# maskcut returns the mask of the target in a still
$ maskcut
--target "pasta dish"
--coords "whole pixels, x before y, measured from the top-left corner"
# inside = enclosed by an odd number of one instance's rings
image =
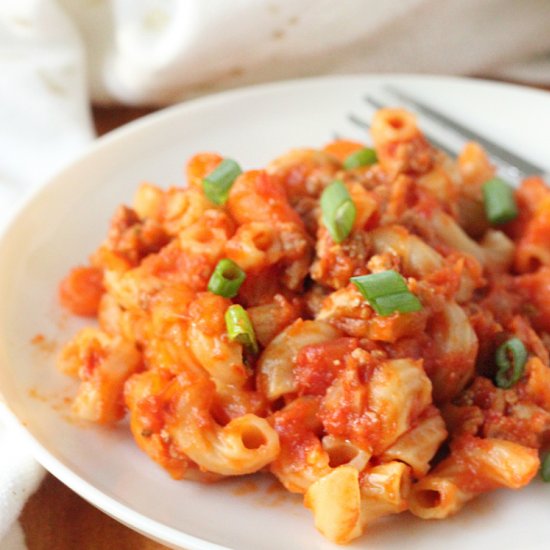
[[[97,323],[81,330],[64,347],[57,363],[63,372],[81,381],[71,409],[81,419],[109,426],[127,417],[136,444],[174,478],[213,482],[229,477],[270,471],[289,492],[301,494],[319,532],[340,545],[362,535],[378,518],[407,511],[423,519],[442,519],[455,513],[476,496],[499,488],[520,489],[538,475],[550,482],[550,455],[544,456],[550,427],[550,188],[538,177],[527,178],[517,190],[498,177],[483,148],[469,142],[455,160],[433,147],[423,135],[413,115],[401,109],[382,109],[375,114],[371,128],[374,147],[340,138],[321,149],[294,149],[259,170],[242,171],[237,161],[214,153],[198,153],[187,162],[186,185],[164,189],[149,183],[139,185],[132,205],[116,209],[106,237],[85,266],[74,267],[60,283],[60,303],[77,316],[97,317]]]

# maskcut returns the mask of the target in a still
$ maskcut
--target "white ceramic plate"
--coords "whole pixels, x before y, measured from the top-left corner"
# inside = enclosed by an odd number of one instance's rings
[[[308,548],[329,549],[335,548],[315,531],[310,513],[302,507],[300,498],[274,491],[261,481],[234,481],[210,486],[174,481],[135,446],[126,427],[108,429],[81,427],[67,421],[61,399],[72,391],[72,382],[54,370],[52,355],[29,343],[35,334],[43,333],[49,342],[59,343],[76,330],[78,322],[64,319],[56,301],[57,283],[72,265],[82,263],[105,235],[108,220],[118,203],[129,202],[137,185],[144,180],[166,185],[182,182],[182,169],[187,158],[195,152],[214,149],[239,160],[245,168],[257,167],[294,146],[319,146],[329,141],[335,132],[351,137],[365,137],[345,120],[352,111],[368,119],[372,113],[362,99],[366,93],[377,93],[386,82],[394,83],[550,170],[550,94],[475,80],[426,77],[352,77],[325,78],[264,86],[227,93],[175,107],[142,119],[97,141],[88,152],[33,195],[15,217],[0,242],[0,388],[11,412],[10,419],[26,436],[39,462],[88,501],[126,524],[167,544],[191,549],[292,550]],[[446,549],[481,548],[548,548],[550,488],[537,481],[518,493],[502,491],[480,498],[455,517],[445,521],[421,521],[405,513],[373,528],[350,547],[377,549],[440,549],[443,540]]]

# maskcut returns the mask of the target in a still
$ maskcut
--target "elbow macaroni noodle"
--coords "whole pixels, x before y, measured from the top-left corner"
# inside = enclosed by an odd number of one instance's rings
[[[138,187],[133,206],[117,209],[106,238],[85,267],[74,268],[60,284],[60,301],[74,313],[97,316],[98,326],[83,329],[66,344],[59,358],[59,368],[82,382],[72,405],[75,416],[97,423],[114,424],[127,414],[136,444],[174,478],[211,482],[225,477],[269,471],[291,492],[301,494],[318,530],[331,541],[343,544],[359,536],[381,517],[409,511],[423,519],[446,518],[479,494],[503,487],[517,490],[530,482],[540,466],[538,451],[548,443],[550,424],[550,188],[539,178],[528,178],[515,193],[519,216],[506,224],[492,228],[484,215],[482,185],[496,173],[481,146],[471,142],[455,160],[434,148],[422,134],[413,115],[401,109],[382,109],[375,116],[371,128],[377,159],[373,164],[345,169],[344,160],[365,145],[339,139],[321,150],[299,149],[277,158],[264,170],[245,171],[234,181],[225,204],[216,206],[203,194],[202,181],[224,158],[215,153],[199,153],[188,162],[187,185],[164,190],[147,182]],[[421,310],[380,315],[350,281],[351,277],[396,270],[421,303]],[[350,235],[335,243],[321,218],[320,195],[335,180],[341,181],[356,209]],[[512,387],[498,387],[494,351],[512,336],[522,341],[528,356],[524,370]],[[234,298],[223,297],[209,290],[209,280],[218,262],[226,257],[247,275]],[[259,347],[257,354],[228,335],[225,314],[236,303],[248,313]]]

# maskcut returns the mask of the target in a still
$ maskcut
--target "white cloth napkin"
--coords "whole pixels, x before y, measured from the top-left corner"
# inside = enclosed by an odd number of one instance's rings
[[[28,2],[24,0],[0,0],[0,230],[17,204],[27,191],[40,184],[69,160],[93,138],[85,79],[85,65],[82,45],[74,26],[55,2]],[[2,419],[6,413],[0,401],[0,550],[21,550],[26,548],[22,530],[16,520],[27,498],[35,491],[43,476],[43,471],[17,435],[7,428]]]
[[[17,201],[30,189],[46,181],[50,175],[76,155],[94,136],[89,114],[90,102],[160,105],[222,89],[271,80],[327,73],[373,72],[427,72],[496,75],[550,84],[550,5],[542,0],[250,0],[0,0],[0,228]],[[14,523],[26,498],[36,487],[42,472],[16,437],[0,423],[0,549],[21,549],[23,536]]]
[[[7,430],[0,419],[0,549],[5,550],[19,550],[24,547],[24,539],[22,531],[16,520],[27,498],[34,492],[43,476],[43,471],[14,434]]]

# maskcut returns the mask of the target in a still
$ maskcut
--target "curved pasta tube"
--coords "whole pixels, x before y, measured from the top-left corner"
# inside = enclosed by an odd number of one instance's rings
[[[358,447],[348,440],[336,437],[332,435],[325,435],[321,441],[323,449],[328,455],[330,467],[335,467],[347,465],[361,471],[366,467],[372,455],[372,453]]]
[[[119,305],[116,300],[112,295],[105,293],[102,297],[99,304],[97,315],[99,324],[102,330],[109,334],[118,334],[121,330],[121,318],[123,313],[123,309]]]
[[[516,284],[528,301],[534,306],[534,310],[530,314],[533,326],[540,330],[550,332],[550,285],[548,282],[550,279],[550,267],[545,266],[532,273],[524,274],[520,276],[516,279]]]
[[[550,234],[550,191],[543,185],[544,190],[539,203],[534,205],[527,203],[532,212],[522,231],[515,254],[515,265],[518,270],[523,273],[531,271],[541,266],[550,266],[550,246],[548,245]]]
[[[231,300],[209,293],[197,294],[196,299],[189,305],[189,320],[187,330],[187,343],[196,360],[211,376],[219,391],[229,386],[242,387],[248,379],[248,374],[244,364],[241,345],[228,339],[224,317],[225,312],[231,304]]]
[[[470,491],[462,489],[453,479],[453,473],[443,471],[442,476],[432,475],[424,477],[414,488],[409,501],[410,511],[415,515],[424,519],[442,519],[454,514],[460,510],[465,504],[475,496]],[[449,464],[449,471],[451,468],[451,464]],[[458,466],[458,463],[452,466]]]
[[[279,451],[279,447],[277,435],[266,420],[253,414],[246,414],[232,420],[225,426],[192,443],[192,448],[186,445],[182,446],[189,456],[201,465],[211,471],[225,475],[241,475],[255,472],[267,465],[276,457]],[[176,438],[181,444],[182,439]]]
[[[284,188],[277,178],[271,176],[265,171],[256,170],[243,173],[236,180],[230,190],[227,207],[231,215],[240,225],[251,222],[281,223],[291,222],[303,228],[301,219],[289,203]]]
[[[486,152],[477,142],[467,142],[457,159],[457,164],[465,190],[473,194],[477,199],[482,200],[481,190],[480,186],[494,176],[496,171],[494,166],[491,164]]]
[[[67,375],[77,377],[83,365],[87,362],[90,355],[95,350],[100,350],[108,346],[110,339],[107,333],[96,328],[90,327],[85,327],[78,332],[69,342],[65,344],[57,358],[57,368]]]
[[[410,466],[415,477],[419,478],[425,475],[430,467],[430,462],[442,443],[447,437],[447,431],[444,420],[436,407],[429,406],[413,426],[384,451],[380,458],[384,462],[399,461]]]
[[[390,143],[410,141],[419,134],[415,116],[411,113],[403,109],[385,108],[377,111],[374,116],[371,131],[373,139],[377,148]]]
[[[58,366],[66,373],[79,376],[81,383],[72,405],[72,411],[78,418],[103,424],[111,424],[121,419],[124,415],[124,406],[122,398],[124,384],[127,378],[141,367],[141,357],[133,342],[126,340],[119,336],[112,337],[96,329],[84,329],[70,342],[64,348],[58,362]]]
[[[139,265],[142,260],[151,254],[159,252],[169,241],[169,236],[159,222],[153,218],[146,218],[142,220],[136,212],[127,206],[120,206],[115,212],[110,222],[107,237],[91,257],[91,262],[94,267],[104,270],[114,270],[122,272]]]
[[[374,193],[366,190],[360,183],[353,182],[346,185],[346,186],[356,208],[356,212],[353,229],[363,229],[372,216],[376,211],[379,205]]]
[[[512,225],[511,230],[517,242],[517,247],[515,253],[515,268],[521,273],[526,273],[534,271],[540,267],[550,266],[550,249],[548,245],[550,234],[550,190],[545,182],[539,177],[531,177],[524,180],[516,193],[516,197],[519,208],[519,215]]]
[[[171,441],[164,429],[165,423],[163,416],[163,408],[160,404],[162,395],[170,384],[172,376],[167,370],[149,370],[132,376],[125,382],[124,393],[125,402],[130,414],[130,429],[138,446],[153,460],[169,472],[174,479],[181,479],[187,477],[192,463]]]
[[[301,303],[297,300],[290,300],[286,298],[281,294],[276,294],[270,302],[247,308],[247,312],[253,325],[256,336],[261,345],[265,347],[283,330],[299,318],[301,310]]]
[[[373,310],[354,285],[349,284],[345,288],[339,289],[331,293],[321,301],[321,307],[317,314],[316,319],[320,321],[329,322],[353,336],[358,337],[365,337],[368,333],[370,321],[374,315]]]
[[[192,302],[195,294],[183,285],[173,284],[159,291],[151,300],[149,306],[149,315],[144,327],[143,350],[143,358],[147,368],[161,370],[177,374],[184,370],[201,371],[201,368],[195,360],[187,344],[187,325],[185,319],[189,306]]]
[[[312,510],[316,528],[330,540],[339,544],[344,544],[361,535],[366,527],[381,517],[402,512],[408,508],[407,498],[410,490],[410,467],[400,462],[395,461],[368,469],[359,476],[359,472],[351,466],[340,466],[311,485],[304,498],[304,505]]]
[[[287,193],[289,200],[293,204],[304,197],[311,197],[318,198],[324,188],[332,182],[337,172],[341,167],[339,162],[332,155],[313,149],[295,149],[273,160],[266,168],[267,173],[281,181]]]
[[[199,219],[179,232],[178,238],[181,249],[187,255],[204,257],[207,262],[214,266],[222,254],[227,241],[234,232],[233,224],[225,213],[214,210],[209,210],[202,215]]]
[[[241,344],[229,341],[221,335],[217,336],[210,336],[199,330],[196,325],[192,324],[188,330],[189,344],[192,352],[198,362],[205,370],[209,372],[217,385],[222,386],[226,386],[230,385],[241,386],[247,381],[247,373],[243,361]]]
[[[155,363],[155,368],[143,374],[144,379],[139,378],[126,388],[126,399],[130,407],[135,406],[139,399],[156,411],[156,428],[152,433],[159,435],[153,440],[148,439],[151,434],[147,434],[144,442],[137,431],[143,415],[138,409],[134,435],[144,450],[171,472],[166,452],[172,457],[186,456],[199,465],[202,470],[221,475],[234,475],[250,473],[264,466],[275,458],[279,451],[278,436],[264,418],[244,412],[255,402],[252,395],[249,403],[240,403],[245,397],[246,390],[235,391],[234,402],[224,404],[230,412],[235,409],[239,417],[229,421],[224,427],[220,426],[212,415],[217,396],[214,383],[207,374],[188,353],[181,353],[177,343],[185,334],[181,322],[170,325],[168,333],[172,338],[163,339],[157,336],[154,355],[160,363]],[[185,470],[185,478],[195,473]]]
[[[279,265],[284,268],[281,277],[281,282],[289,289],[295,291],[300,291],[305,277],[309,274],[309,270],[313,254],[313,250],[309,240],[301,228],[293,223],[281,223],[277,225],[277,229],[282,246],[283,252]]]
[[[510,268],[513,261],[515,247],[513,242],[508,238],[504,232],[490,229],[484,235],[480,243],[485,255],[486,261],[485,267],[490,270],[497,271],[504,271]],[[550,261],[550,254],[547,259]]]
[[[159,221],[161,217],[161,213],[163,205],[164,191],[157,186],[149,183],[142,183],[138,188],[134,196],[133,208],[141,219],[151,218]]]
[[[143,305],[147,303],[150,298],[165,286],[165,282],[154,275],[149,274],[142,264],[138,267],[122,272],[115,270],[105,270],[104,275],[103,282],[108,293],[115,298],[117,304],[126,310],[139,314],[142,313]]]
[[[431,384],[422,367],[422,360],[403,359],[383,360],[373,360],[372,355],[361,349],[356,349],[351,355],[352,360],[328,388],[322,401],[318,415],[328,433],[340,438],[346,439],[360,448],[370,450],[376,456],[393,444],[410,426],[431,402]],[[369,374],[365,382],[365,369]]]
[[[316,528],[327,538],[331,541],[340,544],[344,544],[361,535],[363,531],[362,505],[358,471],[354,468],[347,466],[342,466],[335,469],[311,485],[306,494],[304,500],[304,505],[312,511]]]
[[[394,359],[383,363],[375,369],[369,381],[368,409],[375,415],[377,422],[377,439],[373,442],[374,454],[378,454],[386,449],[408,430],[412,421],[420,415],[431,402],[432,385],[422,366],[422,360],[400,359]]]
[[[457,202],[459,190],[459,175],[455,169],[454,163],[447,157],[438,158],[438,161],[430,171],[418,178],[417,182],[418,188],[428,191],[430,195],[436,198],[440,204],[444,205],[449,210],[454,213],[457,211]]]
[[[305,493],[312,483],[330,472],[329,456],[324,450],[317,434],[323,429],[317,415],[319,404],[318,398],[308,396],[298,398],[272,416],[271,421],[279,436],[280,446],[280,453],[270,465],[270,471],[275,475],[288,491],[296,493]]]
[[[515,264],[519,272],[526,273],[533,269],[533,267],[544,266],[550,266],[550,249],[546,243],[529,241],[528,239],[524,239],[515,250]]]
[[[361,477],[360,485],[362,506],[362,521],[364,526],[368,526],[381,517],[402,512],[408,509],[408,498],[411,487],[410,467],[399,461],[394,461],[369,468]]]
[[[311,278],[325,287],[336,289],[342,288],[349,284],[350,277],[367,273],[367,263],[372,253],[370,234],[363,230],[351,232],[348,238],[341,243],[335,243],[326,228],[321,226],[317,233],[318,239],[316,245],[316,258],[310,270]]]
[[[350,284],[346,287],[332,292],[322,303],[321,309],[316,315],[317,320],[329,321],[334,326],[355,337],[366,338],[377,341],[394,342],[403,337],[417,335],[424,332],[428,313],[426,309],[416,312],[405,314],[395,314],[385,317],[376,315],[369,304],[360,294],[354,285]]]
[[[374,116],[371,127],[371,133],[375,146],[380,164],[391,174],[402,173],[415,173],[420,174],[428,172],[432,167],[434,160],[435,152],[417,127],[415,116],[403,109],[385,108],[377,111]]]
[[[202,189],[202,180],[218,166],[223,161],[223,157],[217,153],[211,152],[201,152],[191,157],[186,166],[186,175],[189,186],[193,188]]]
[[[273,339],[263,352],[258,363],[258,384],[269,400],[274,400],[285,394],[296,391],[296,386],[293,374],[293,365],[299,350],[307,345],[323,343],[341,336],[341,332],[330,324],[320,321],[305,321],[298,319]]]
[[[422,279],[439,270],[444,268],[444,258],[435,250],[416,235],[411,235],[404,227],[397,225],[380,227],[371,232],[374,249],[377,254],[392,252],[401,260],[404,275]],[[455,297],[462,302],[469,299],[473,291],[479,284],[477,278],[467,270],[463,270],[459,286]]]
[[[457,167],[460,174],[461,184],[458,189],[459,193],[458,202],[458,220],[461,227],[471,236],[475,238],[481,237],[490,227],[484,211],[482,189],[483,184],[495,176],[495,167],[491,165],[489,158],[480,145],[474,142],[468,142],[457,158]]]
[[[537,357],[531,357],[527,362],[525,366],[526,378],[524,389],[526,396],[535,403],[547,411],[550,411],[550,368]]]
[[[214,206],[203,193],[201,189],[191,188],[184,189],[178,188],[171,188],[164,194],[162,209],[162,225],[169,234],[173,236],[200,220],[203,215]]]
[[[107,269],[104,274],[104,284],[108,292],[114,295],[118,303],[126,309],[140,313],[147,308],[150,298],[161,289],[169,284],[182,283],[196,291],[205,290],[211,273],[222,254],[226,242],[233,230],[233,223],[225,213],[209,210],[196,222],[179,233],[178,237],[174,239],[157,253],[148,255],[138,267],[129,270],[117,269]]]
[[[274,264],[280,260],[283,253],[282,246],[277,233],[273,225],[265,222],[251,222],[242,225],[238,228],[235,234],[226,244],[225,248],[226,256],[237,263],[245,271],[259,270]]]
[[[489,269],[499,271],[504,271],[508,269],[512,263],[514,254],[514,243],[500,231],[490,230],[486,233],[480,244],[470,238],[451,216],[439,210],[433,212],[431,219],[431,225],[436,235],[442,242],[459,251],[471,255],[484,266]]]
[[[252,414],[245,414],[232,420],[222,428],[212,417],[210,412],[214,391],[213,382],[203,379],[193,380],[181,375],[174,381],[172,404],[173,408],[172,419],[167,426],[167,431],[179,449],[205,470],[226,476],[241,475],[256,472],[271,462],[278,456],[280,449],[278,434],[265,419]]]
[[[442,268],[444,264],[442,256],[418,237],[410,234],[403,226],[394,225],[381,227],[376,229],[371,232],[373,246],[375,253],[379,254],[387,252],[391,250],[402,260],[403,264],[404,275],[419,278],[426,276],[434,271]]]
[[[458,394],[466,385],[474,374],[475,364],[478,348],[478,339],[463,309],[453,301],[445,302],[442,309],[433,316],[428,327],[428,331],[433,340],[433,347],[425,362],[425,367],[433,385],[434,401],[439,403],[448,401]]]
[[[134,197],[134,208],[141,220],[152,219],[159,223],[169,235],[174,236],[180,231],[198,221],[205,212],[215,206],[209,201],[200,188],[184,188],[173,187],[165,191],[156,186],[144,182],[138,189]]]
[[[400,173],[393,179],[389,193],[388,200],[385,211],[381,218],[381,225],[385,225],[397,222],[409,209],[411,205],[411,195],[414,189],[415,181],[412,177],[406,174]]]
[[[236,262],[244,271],[257,273],[277,264],[277,268],[282,268],[281,281],[286,287],[292,290],[298,290],[309,271],[312,248],[302,229],[293,223],[280,223],[250,222],[240,226],[236,233],[227,243],[225,249],[226,256]]]
[[[101,298],[98,311],[98,321],[101,329],[110,335],[114,336],[118,335],[129,341],[141,344],[145,341],[144,333],[147,322],[147,318],[144,312],[128,311],[121,307],[116,300],[111,294],[105,293]]]
[[[371,457],[371,453],[364,449],[358,448],[349,441],[329,435],[325,436],[321,440],[318,434],[322,431],[322,426],[317,417],[317,413],[319,406],[319,397],[305,396],[298,398],[272,416],[272,423],[279,436],[281,450],[279,455],[270,466],[270,470],[289,491],[299,493],[305,493],[312,484],[330,472],[333,468],[346,465],[360,471],[364,469]]]
[[[126,295],[141,307],[146,309],[149,296],[161,287],[168,284],[181,283],[196,291],[202,291],[206,289],[208,281],[217,262],[222,256],[225,244],[234,231],[234,223],[224,212],[216,210],[207,210],[200,219],[183,230],[157,253],[148,255],[136,270],[134,278],[130,284],[126,283]],[[106,273],[106,284],[110,282]],[[139,300],[142,294],[144,299]]]
[[[441,519],[460,511],[464,504],[479,494],[501,487],[517,489],[527,484],[536,475],[540,462],[535,449],[528,448],[513,442],[497,439],[481,439],[470,436],[463,436],[453,442],[451,455],[437,466],[433,471],[413,486],[410,497],[410,509],[412,513],[424,519]]]

